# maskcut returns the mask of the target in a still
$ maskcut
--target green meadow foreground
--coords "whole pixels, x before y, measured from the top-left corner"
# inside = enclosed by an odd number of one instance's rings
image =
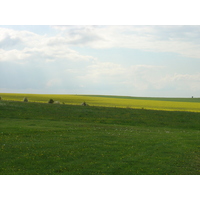
[[[133,109],[126,105],[128,98],[124,100],[125,104],[125,108],[109,107],[107,103],[104,108],[101,101],[101,106],[80,106],[83,100],[92,105],[92,100],[97,104],[97,97],[91,97],[90,101],[83,98],[78,102],[78,96],[74,101],[74,105],[68,105],[66,100],[58,99],[61,104],[55,104],[39,103],[35,100],[36,103],[29,101],[28,103],[22,102],[22,96],[8,99],[0,93],[2,99],[0,102],[0,174],[70,174],[74,175],[79,174],[105,174],[110,175],[114,174],[135,175],[149,174],[170,175],[177,174],[200,175],[200,118],[199,107],[196,108],[195,112],[150,110],[146,109]],[[186,103],[186,108],[194,109],[193,105],[200,105],[198,99],[182,99],[180,103]],[[168,99],[169,103],[179,102],[180,100],[176,99],[172,100]],[[159,101],[154,99],[148,101]],[[45,101],[49,100],[49,95]],[[102,97],[102,99],[107,99],[107,97]],[[146,99],[136,99],[143,101]]]

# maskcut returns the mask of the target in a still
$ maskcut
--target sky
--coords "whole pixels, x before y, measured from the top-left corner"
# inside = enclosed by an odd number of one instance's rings
[[[196,25],[0,25],[0,93],[28,93],[51,94],[90,94],[109,95],[132,96],[157,97],[200,97],[200,26]]]

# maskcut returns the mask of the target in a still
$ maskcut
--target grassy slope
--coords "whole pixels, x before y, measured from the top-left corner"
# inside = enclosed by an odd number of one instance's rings
[[[25,103],[0,101],[0,146],[1,150],[0,159],[1,164],[0,169],[0,174],[200,174],[199,167],[200,163],[199,156],[200,151],[199,138],[200,131],[199,130],[200,113],[180,112],[175,112],[114,108],[90,107],[63,105],[57,105],[34,103]]]

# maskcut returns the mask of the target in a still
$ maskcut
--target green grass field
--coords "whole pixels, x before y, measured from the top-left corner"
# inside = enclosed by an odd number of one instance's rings
[[[113,105],[109,108],[109,101],[105,106],[102,99],[116,99],[112,97],[91,97],[85,101],[85,96],[72,95],[67,99],[65,95],[57,99],[51,95],[29,95],[29,103],[22,102],[24,95],[11,94],[7,96],[0,94],[2,98],[0,102],[0,148],[1,152],[0,157],[0,174],[67,174],[79,175],[90,174],[105,174],[110,175],[114,174],[135,175],[151,174],[156,175],[176,175],[181,174],[196,175],[200,175],[200,122],[200,114],[196,109],[195,112],[177,111],[167,111],[152,109],[132,109],[126,105],[123,108]],[[61,102],[61,104],[46,104],[50,97]],[[79,106],[84,101],[94,106]],[[198,102],[184,102],[182,103],[198,104]],[[99,105],[96,98],[101,99]]]

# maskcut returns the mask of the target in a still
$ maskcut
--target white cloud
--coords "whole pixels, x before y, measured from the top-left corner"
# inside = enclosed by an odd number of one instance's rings
[[[34,33],[27,31],[21,31],[5,28],[0,28],[0,45],[5,42],[7,44],[0,46],[2,48],[6,47],[6,45],[8,45],[10,46],[16,43],[18,43],[17,44],[19,48],[19,45],[33,46],[35,44],[42,45],[41,41],[40,40],[41,36],[38,35]]]
[[[196,74],[176,74],[173,76],[171,78],[172,81],[194,81],[200,83],[200,73]]]
[[[38,48],[32,47],[34,48],[27,48],[25,47],[24,49],[20,50],[17,49],[7,50],[0,49],[0,61],[4,61],[15,62],[29,59],[29,60],[34,58],[38,60],[42,58],[45,59],[53,59],[59,56],[58,52],[55,54],[52,53],[55,52],[50,49]]]
[[[66,38],[66,42],[71,45],[87,46],[93,48],[127,48],[138,49],[147,51],[170,52],[176,53],[180,54],[184,56],[191,57],[200,58],[200,41],[199,43],[200,26],[58,26],[52,27],[63,31],[63,37]]]
[[[122,65],[110,62],[96,62],[95,64],[87,66],[84,71],[80,73],[76,72],[76,78],[77,82],[81,83],[84,88],[102,88],[107,91],[107,94],[117,94],[121,93],[125,95],[132,95],[141,91],[145,91],[151,88],[157,89],[157,85],[159,84],[160,78],[160,72],[163,67],[162,66],[144,65],[138,65],[126,67],[122,66]]]
[[[29,59],[33,58],[36,59],[43,59],[46,61],[51,61],[56,59],[63,58],[75,61],[83,60],[87,61],[95,59],[92,56],[84,55],[79,54],[77,51],[70,49],[68,45],[67,44],[67,40],[63,37],[58,36],[50,37],[38,35],[27,31],[18,31],[10,29],[2,28],[0,28],[0,50],[1,52],[0,57],[0,61],[13,61]],[[12,49],[8,49],[8,47],[10,48]]]
[[[99,49],[106,48],[127,48],[138,49],[146,51],[165,52],[170,52],[177,53],[181,55],[189,57],[200,58],[200,43],[198,37],[200,33],[200,26],[52,26],[52,27],[62,31],[55,36],[40,35],[27,31],[20,31],[4,28],[0,28],[0,48],[7,52],[3,52],[6,57],[1,55],[0,60],[13,59],[23,59],[35,54],[42,56],[49,61],[58,58],[64,58],[74,60],[86,60],[95,59],[88,55],[81,55],[77,52],[71,49],[70,46],[74,46],[87,47]],[[16,52],[10,51],[16,49]]]
[[[10,50],[8,51],[1,49],[0,50],[0,61],[18,61],[23,60],[29,57],[29,54],[26,54],[26,52],[15,49]]]
[[[195,92],[199,91],[200,93],[200,73],[196,74],[177,74],[177,73],[173,75],[167,75],[160,81],[162,82],[166,85],[169,84],[173,85],[177,90],[183,90],[181,91],[187,90],[191,92]]]
[[[113,63],[102,63],[100,62],[93,65],[88,66],[87,70],[83,76],[78,76],[77,79],[80,83],[81,81],[85,87],[90,87],[90,85],[98,87],[100,86],[104,87],[112,94],[116,94],[133,95],[137,96],[154,93],[155,96],[166,96],[171,93],[173,97],[174,96],[181,94],[184,96],[190,96],[195,93],[197,96],[197,91],[200,91],[200,74],[176,74],[172,75],[170,72],[166,74],[167,69],[165,66],[143,65],[137,65],[126,67],[124,67],[121,65]]]

